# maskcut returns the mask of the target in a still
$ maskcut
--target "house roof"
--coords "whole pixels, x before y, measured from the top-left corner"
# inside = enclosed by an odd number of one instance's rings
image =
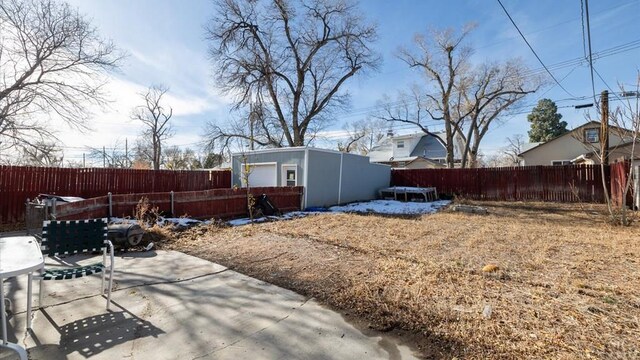
[[[393,136],[392,139],[399,140],[408,139],[413,138],[422,137],[426,134],[424,133],[410,133],[412,134],[407,134],[403,135]]]
[[[428,158],[426,158],[422,156],[418,156],[413,160],[408,163],[411,163],[415,161],[422,161],[430,163],[438,167],[444,167],[444,165],[438,162],[432,160]]]
[[[437,141],[446,153],[445,144],[443,139],[444,133],[426,133],[418,132],[420,133],[415,133],[390,137],[386,137],[382,140],[373,148],[369,154],[369,156],[372,162],[381,162],[398,161],[398,159],[392,159],[394,150],[393,145],[394,140],[420,139],[411,150],[410,155],[412,157],[422,157],[427,158],[420,149],[424,149],[430,142]],[[456,144],[454,144],[454,148],[457,157],[459,152]],[[441,156],[432,156],[435,158],[440,158],[447,155]]]
[[[523,148],[522,152],[525,152],[534,148],[538,146],[539,145],[544,144],[541,142],[529,142],[531,143],[526,143],[522,145],[522,149]]]
[[[388,161],[393,155],[393,144],[391,138],[386,137],[374,147],[371,150],[368,154],[372,162],[377,162]]]
[[[408,162],[418,159],[416,158],[420,158],[417,156],[411,156],[407,157],[391,158],[387,160],[384,161],[387,162]]]
[[[633,141],[627,141],[629,142],[622,143],[614,146],[610,146],[609,149],[609,150],[613,150],[618,149],[624,147],[628,147],[632,145],[633,143]],[[640,139],[636,141],[636,146],[639,146],[640,148]]]
[[[596,153],[595,151],[591,151],[586,153],[582,154],[575,158],[570,161],[574,162],[584,160],[592,159]],[[631,146],[633,144],[633,140],[628,142],[622,143],[617,145],[611,146],[607,149],[610,151]],[[636,140],[636,145],[640,146],[640,140]]]
[[[433,136],[423,136],[426,134],[423,134],[419,141],[411,152],[410,156],[420,156],[425,157],[426,153],[422,152],[421,153],[421,149],[425,149],[428,145],[432,145],[434,141],[438,143],[436,144],[441,146],[441,148],[436,147],[436,150],[429,150],[432,152],[444,152],[444,156],[446,157],[446,149],[445,145],[441,139],[437,135]],[[436,155],[432,157],[437,157]]]
[[[292,147],[272,148],[253,150],[243,153],[235,153],[231,154],[233,160],[234,157],[243,155],[262,154],[269,153],[286,152],[303,151],[307,152],[309,151],[322,152],[340,155],[345,156],[364,158],[370,163],[372,162],[369,156],[344,152],[328,149],[319,148],[304,146],[300,146],[296,147]],[[388,165],[372,163],[371,165],[386,166]]]
[[[437,162],[423,156],[411,156],[407,157],[397,158],[393,158],[390,160],[381,161],[381,162],[386,163],[404,162],[411,163],[415,161],[423,161],[439,166],[443,166],[443,165]]]
[[[538,149],[545,146],[550,143],[562,138],[569,136],[576,131],[589,126],[600,126],[600,122],[594,121],[589,121],[571,130],[566,133],[551,139],[546,142],[542,143],[538,145],[528,149],[518,154],[519,157],[535,149]],[[631,130],[618,127],[617,126],[609,125],[609,127],[628,132],[631,132]]]

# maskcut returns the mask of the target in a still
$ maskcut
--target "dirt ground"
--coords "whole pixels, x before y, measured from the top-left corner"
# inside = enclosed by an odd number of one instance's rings
[[[315,298],[365,322],[377,330],[400,332],[427,358],[546,358],[565,359],[588,358],[640,358],[640,225],[625,227],[609,226],[599,207],[535,203],[483,203],[490,214],[480,215],[444,211],[414,218],[347,214],[321,214],[298,219],[230,228],[214,226],[196,228],[177,234],[162,242],[161,247],[174,249],[219,263],[246,274]]]

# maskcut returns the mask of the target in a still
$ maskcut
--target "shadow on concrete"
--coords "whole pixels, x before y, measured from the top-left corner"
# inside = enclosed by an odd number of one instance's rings
[[[398,341],[389,341],[380,332],[372,331],[363,332],[356,328],[341,328],[334,325],[344,318],[338,313],[330,315],[326,308],[317,305],[307,297],[275,287],[270,284],[225,270],[187,277],[178,277],[173,281],[167,281],[166,277],[156,276],[153,271],[127,272],[119,282],[120,291],[134,288],[143,287],[146,294],[155,299],[171,299],[163,306],[177,312],[171,319],[189,339],[189,356],[185,353],[185,358],[199,359],[218,358],[241,359],[255,358],[310,359],[333,359],[366,356],[373,359],[384,358],[401,359]],[[179,275],[185,264],[169,264],[165,271]],[[373,353],[366,353],[374,349],[367,347],[380,341],[384,343]],[[368,343],[363,341],[362,335],[371,339]],[[246,354],[247,349],[253,349],[253,355]],[[209,336],[201,336],[204,329]],[[189,313],[188,317],[177,315]]]
[[[322,307],[312,299],[246,276],[203,260],[172,251],[158,251],[158,256],[146,260],[141,252],[136,256],[117,259],[113,297],[116,301],[112,312],[93,311],[93,306],[102,302],[102,295],[90,295],[92,288],[85,289],[87,284],[80,280],[68,283],[81,283],[81,286],[68,287],[47,298],[56,302],[45,306],[34,320],[35,333],[31,331],[24,337],[31,359],[62,360],[84,358],[108,359],[139,358],[209,359],[214,358],[252,360],[257,359],[343,359],[355,358],[378,359],[415,359],[414,350],[377,331],[363,331],[345,322],[340,314]]]
[[[0,291],[5,291],[5,310],[7,326],[7,341],[13,343],[17,343],[18,341],[16,334],[12,326],[11,321],[15,317],[17,310],[15,307],[17,306],[15,299],[16,299],[16,293],[21,290],[22,290],[22,286],[18,282],[16,277],[12,277],[10,278],[5,278],[1,284],[0,282]],[[0,326],[0,341],[2,341],[2,329]]]
[[[156,338],[165,332],[149,322],[136,316],[116,303],[111,302],[122,310],[120,311],[112,311],[77,320],[67,324],[57,324],[45,308],[40,310],[49,323],[60,333],[60,341],[59,345],[51,344],[39,344],[36,334],[30,331],[31,338],[36,342],[37,346],[29,349],[29,353],[40,352],[50,355],[57,354],[57,359],[66,359],[66,356],[60,357],[64,354],[70,354],[76,352],[84,357],[89,358],[120,344],[137,339],[151,336]]]
[[[154,250],[146,251],[141,251],[121,250],[117,250],[115,255],[120,257],[127,258],[149,258],[156,257],[158,253]]]

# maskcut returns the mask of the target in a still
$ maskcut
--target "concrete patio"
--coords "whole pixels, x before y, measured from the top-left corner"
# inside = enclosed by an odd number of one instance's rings
[[[100,284],[99,276],[59,282],[45,282],[44,309],[34,311],[33,331],[26,332],[26,276],[10,279],[4,283],[4,292],[13,302],[8,331],[10,341],[19,343],[28,349],[30,359],[188,359],[417,359],[411,349],[384,335],[364,333],[344,319],[340,314],[298,294],[246,276],[204,260],[173,251],[153,251],[142,253],[122,254],[116,257],[112,311],[105,311],[106,298],[97,295]],[[0,350],[0,360],[17,358],[8,351]],[[38,285],[34,282],[34,303],[37,303]],[[78,257],[69,261],[83,263]]]

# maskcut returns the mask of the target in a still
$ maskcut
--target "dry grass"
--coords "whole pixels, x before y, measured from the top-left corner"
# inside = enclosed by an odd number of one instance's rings
[[[412,334],[425,358],[639,358],[640,352],[640,226],[613,227],[606,224],[599,208],[582,209],[573,205],[529,203],[481,203],[491,213],[485,216],[448,212],[411,219],[343,214],[328,214],[287,221],[234,228],[211,227],[189,230],[163,245],[226,265],[248,274],[311,296],[368,321],[372,327],[381,330],[402,329]]]

